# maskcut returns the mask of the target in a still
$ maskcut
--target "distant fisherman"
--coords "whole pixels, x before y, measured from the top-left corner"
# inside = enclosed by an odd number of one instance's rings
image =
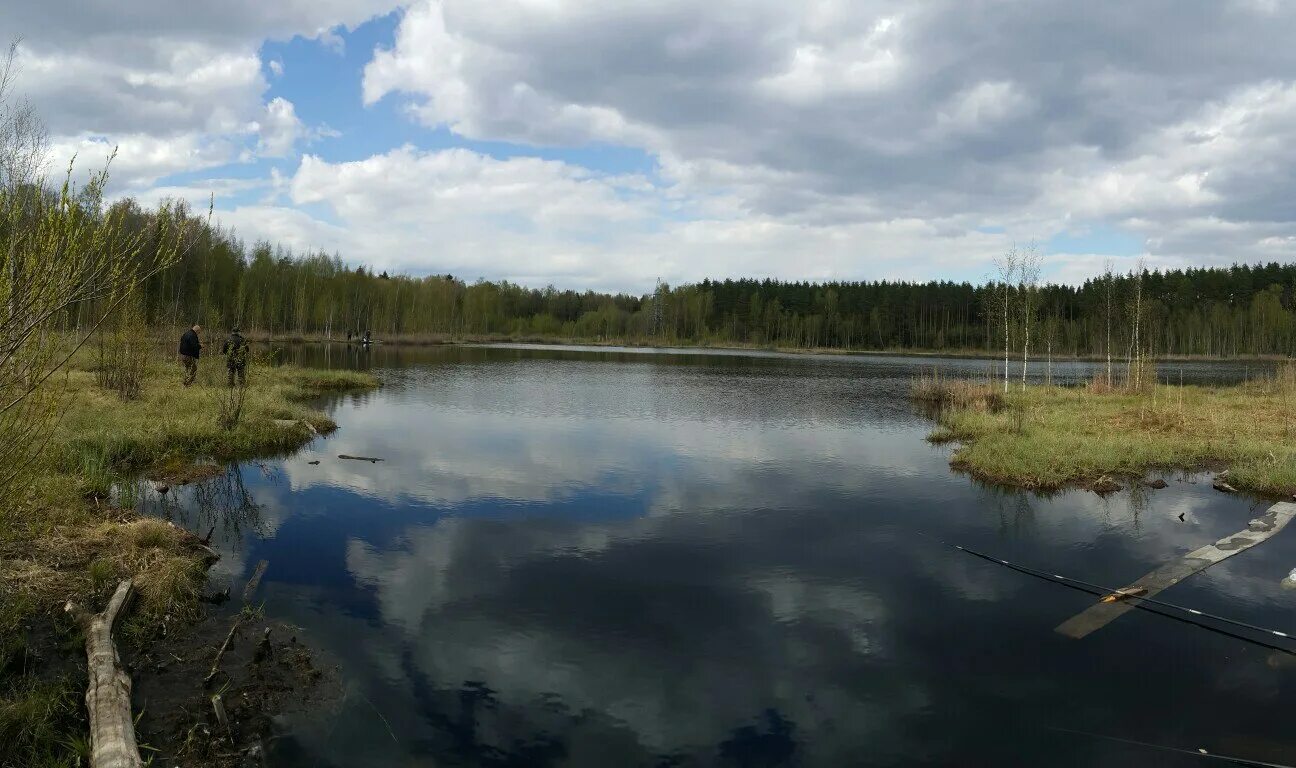
[[[240,332],[240,330],[236,325],[222,346],[222,354],[227,355],[228,386],[233,389],[237,375],[238,386],[246,386],[246,368],[249,349],[246,341]]]
[[[200,324],[195,324],[181,336],[178,353],[180,361],[185,371],[183,386],[188,387],[193,383],[196,378],[198,370],[198,364],[202,346],[199,335],[202,329]]]

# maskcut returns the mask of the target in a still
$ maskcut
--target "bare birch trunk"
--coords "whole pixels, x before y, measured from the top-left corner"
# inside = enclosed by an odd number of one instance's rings
[[[1009,384],[1009,314],[1009,297],[1007,285],[1005,286],[1004,293],[1004,325],[1005,329],[1004,370],[1004,390],[1005,396],[1008,392]]]
[[[1029,350],[1030,328],[1029,311],[1030,313],[1030,305],[1029,292],[1023,298],[1023,313],[1024,317],[1023,328],[1023,352],[1021,378],[1021,390],[1024,392],[1026,388],[1028,356]]]
[[[1112,305],[1113,278],[1111,262],[1105,262],[1104,275],[1106,304],[1105,308],[1106,320],[1106,354],[1107,360],[1106,381],[1109,390],[1112,386],[1112,363],[1111,340]]]
[[[1143,368],[1143,356],[1140,344],[1141,296],[1141,286],[1143,267],[1141,258],[1136,267],[1137,273],[1135,280],[1135,294],[1133,328],[1133,360],[1135,368],[1134,373],[1134,387],[1136,391],[1141,391]]]

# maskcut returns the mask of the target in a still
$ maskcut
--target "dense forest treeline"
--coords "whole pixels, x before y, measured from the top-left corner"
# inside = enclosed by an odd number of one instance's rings
[[[189,238],[172,267],[149,277],[141,293],[142,311],[150,324],[180,326],[196,321],[217,329],[237,324],[252,332],[337,338],[369,328],[377,338],[418,335],[485,336],[725,344],[729,343],[814,348],[1002,351],[1006,332],[1017,349],[1026,340],[1038,355],[1128,355],[1135,337],[1145,355],[1289,355],[1296,346],[1296,264],[1273,264],[1097,276],[1080,286],[995,282],[788,282],[748,279],[709,280],[673,287],[662,285],[645,296],[524,287],[507,282],[468,281],[454,275],[393,276],[347,265],[338,255],[299,254],[262,242],[248,247],[233,234],[192,215]],[[141,233],[156,225],[156,215],[130,200],[114,204],[113,211]]]

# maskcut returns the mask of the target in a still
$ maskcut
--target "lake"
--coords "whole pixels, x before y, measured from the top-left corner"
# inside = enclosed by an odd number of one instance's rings
[[[617,766],[1200,765],[1197,749],[1273,762],[1296,762],[1296,657],[1143,611],[1133,611],[1081,641],[1052,630],[1095,598],[958,552],[943,541],[1106,586],[1120,587],[1174,557],[1246,527],[1269,504],[1215,492],[1207,478],[1167,475],[1168,489],[1038,496],[983,486],[948,468],[950,449],[924,442],[932,424],[906,400],[910,380],[923,372],[986,376],[989,361],[552,347],[357,347],[306,345],[285,350],[301,363],[374,370],[385,381],[382,390],[323,402],[341,429],[288,458],[233,467],[224,477],[173,493],[166,513],[203,534],[214,513],[221,559],[211,579],[240,587],[260,559],[269,563],[260,591],[268,616],[300,626],[303,639],[341,669],[342,698],[318,712],[288,718],[268,758],[271,765]],[[1164,592],[1164,600],[1276,629],[1296,631],[1296,593],[1279,585],[1296,564],[1296,531],[1287,531]],[[1229,382],[1253,373],[1255,365],[1163,364],[1163,378]],[[1054,379],[1074,382],[1093,375],[1092,364],[1055,364]],[[339,460],[338,454],[382,457],[378,464]]]

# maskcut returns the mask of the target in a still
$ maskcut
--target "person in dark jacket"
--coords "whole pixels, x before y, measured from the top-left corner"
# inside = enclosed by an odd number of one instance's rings
[[[228,386],[233,389],[237,376],[238,386],[246,386],[246,369],[249,351],[248,345],[238,327],[234,327],[222,347],[222,354],[227,356]]]
[[[188,387],[193,383],[196,378],[198,369],[198,362],[201,354],[202,344],[199,338],[199,334],[202,329],[199,324],[195,324],[182,335],[179,346],[178,355],[185,372],[183,380],[183,386]]]

